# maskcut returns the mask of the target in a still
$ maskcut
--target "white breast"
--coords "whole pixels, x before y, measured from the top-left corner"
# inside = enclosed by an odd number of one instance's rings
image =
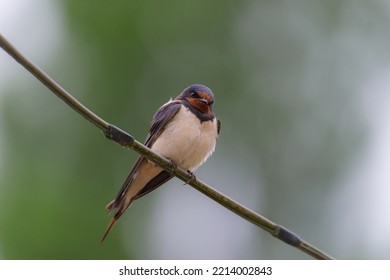
[[[217,130],[217,121],[215,118],[211,121],[200,122],[200,121],[189,109],[182,105],[182,107],[171,122],[167,126],[164,131],[151,147],[153,151],[161,155],[174,161],[180,167],[193,171],[201,165],[214,151],[218,135]]]

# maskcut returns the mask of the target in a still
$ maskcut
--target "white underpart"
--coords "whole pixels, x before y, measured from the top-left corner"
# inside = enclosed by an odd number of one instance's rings
[[[218,135],[217,130],[217,121],[215,118],[211,121],[207,121],[201,122],[189,109],[182,105],[179,111],[167,126],[164,131],[151,147],[152,151],[156,152],[156,153],[172,160],[180,167],[193,171],[197,169],[214,151]]]

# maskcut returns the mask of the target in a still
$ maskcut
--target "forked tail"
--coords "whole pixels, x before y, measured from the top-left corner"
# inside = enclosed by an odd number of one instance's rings
[[[119,206],[117,211],[114,216],[110,221],[106,230],[100,242],[100,245],[103,245],[102,244],[108,235],[111,230],[113,226],[116,222],[122,215],[125,211],[130,205],[132,201],[132,200],[126,203],[126,201],[122,201]],[[109,211],[113,210],[115,208],[113,204],[114,200],[113,202],[110,202],[106,207]]]

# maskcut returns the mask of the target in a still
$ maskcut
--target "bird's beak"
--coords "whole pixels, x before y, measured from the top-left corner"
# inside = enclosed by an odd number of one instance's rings
[[[205,105],[209,105],[209,102],[205,99],[201,98],[203,99],[199,99],[199,101],[202,101],[200,102],[207,104]]]

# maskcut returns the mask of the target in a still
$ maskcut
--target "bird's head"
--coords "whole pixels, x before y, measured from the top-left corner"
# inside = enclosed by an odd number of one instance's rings
[[[207,114],[211,112],[212,112],[212,107],[214,103],[214,96],[211,90],[207,87],[203,85],[197,84],[190,86],[183,90],[183,92],[176,98],[178,99],[187,101],[190,105],[202,113]]]

